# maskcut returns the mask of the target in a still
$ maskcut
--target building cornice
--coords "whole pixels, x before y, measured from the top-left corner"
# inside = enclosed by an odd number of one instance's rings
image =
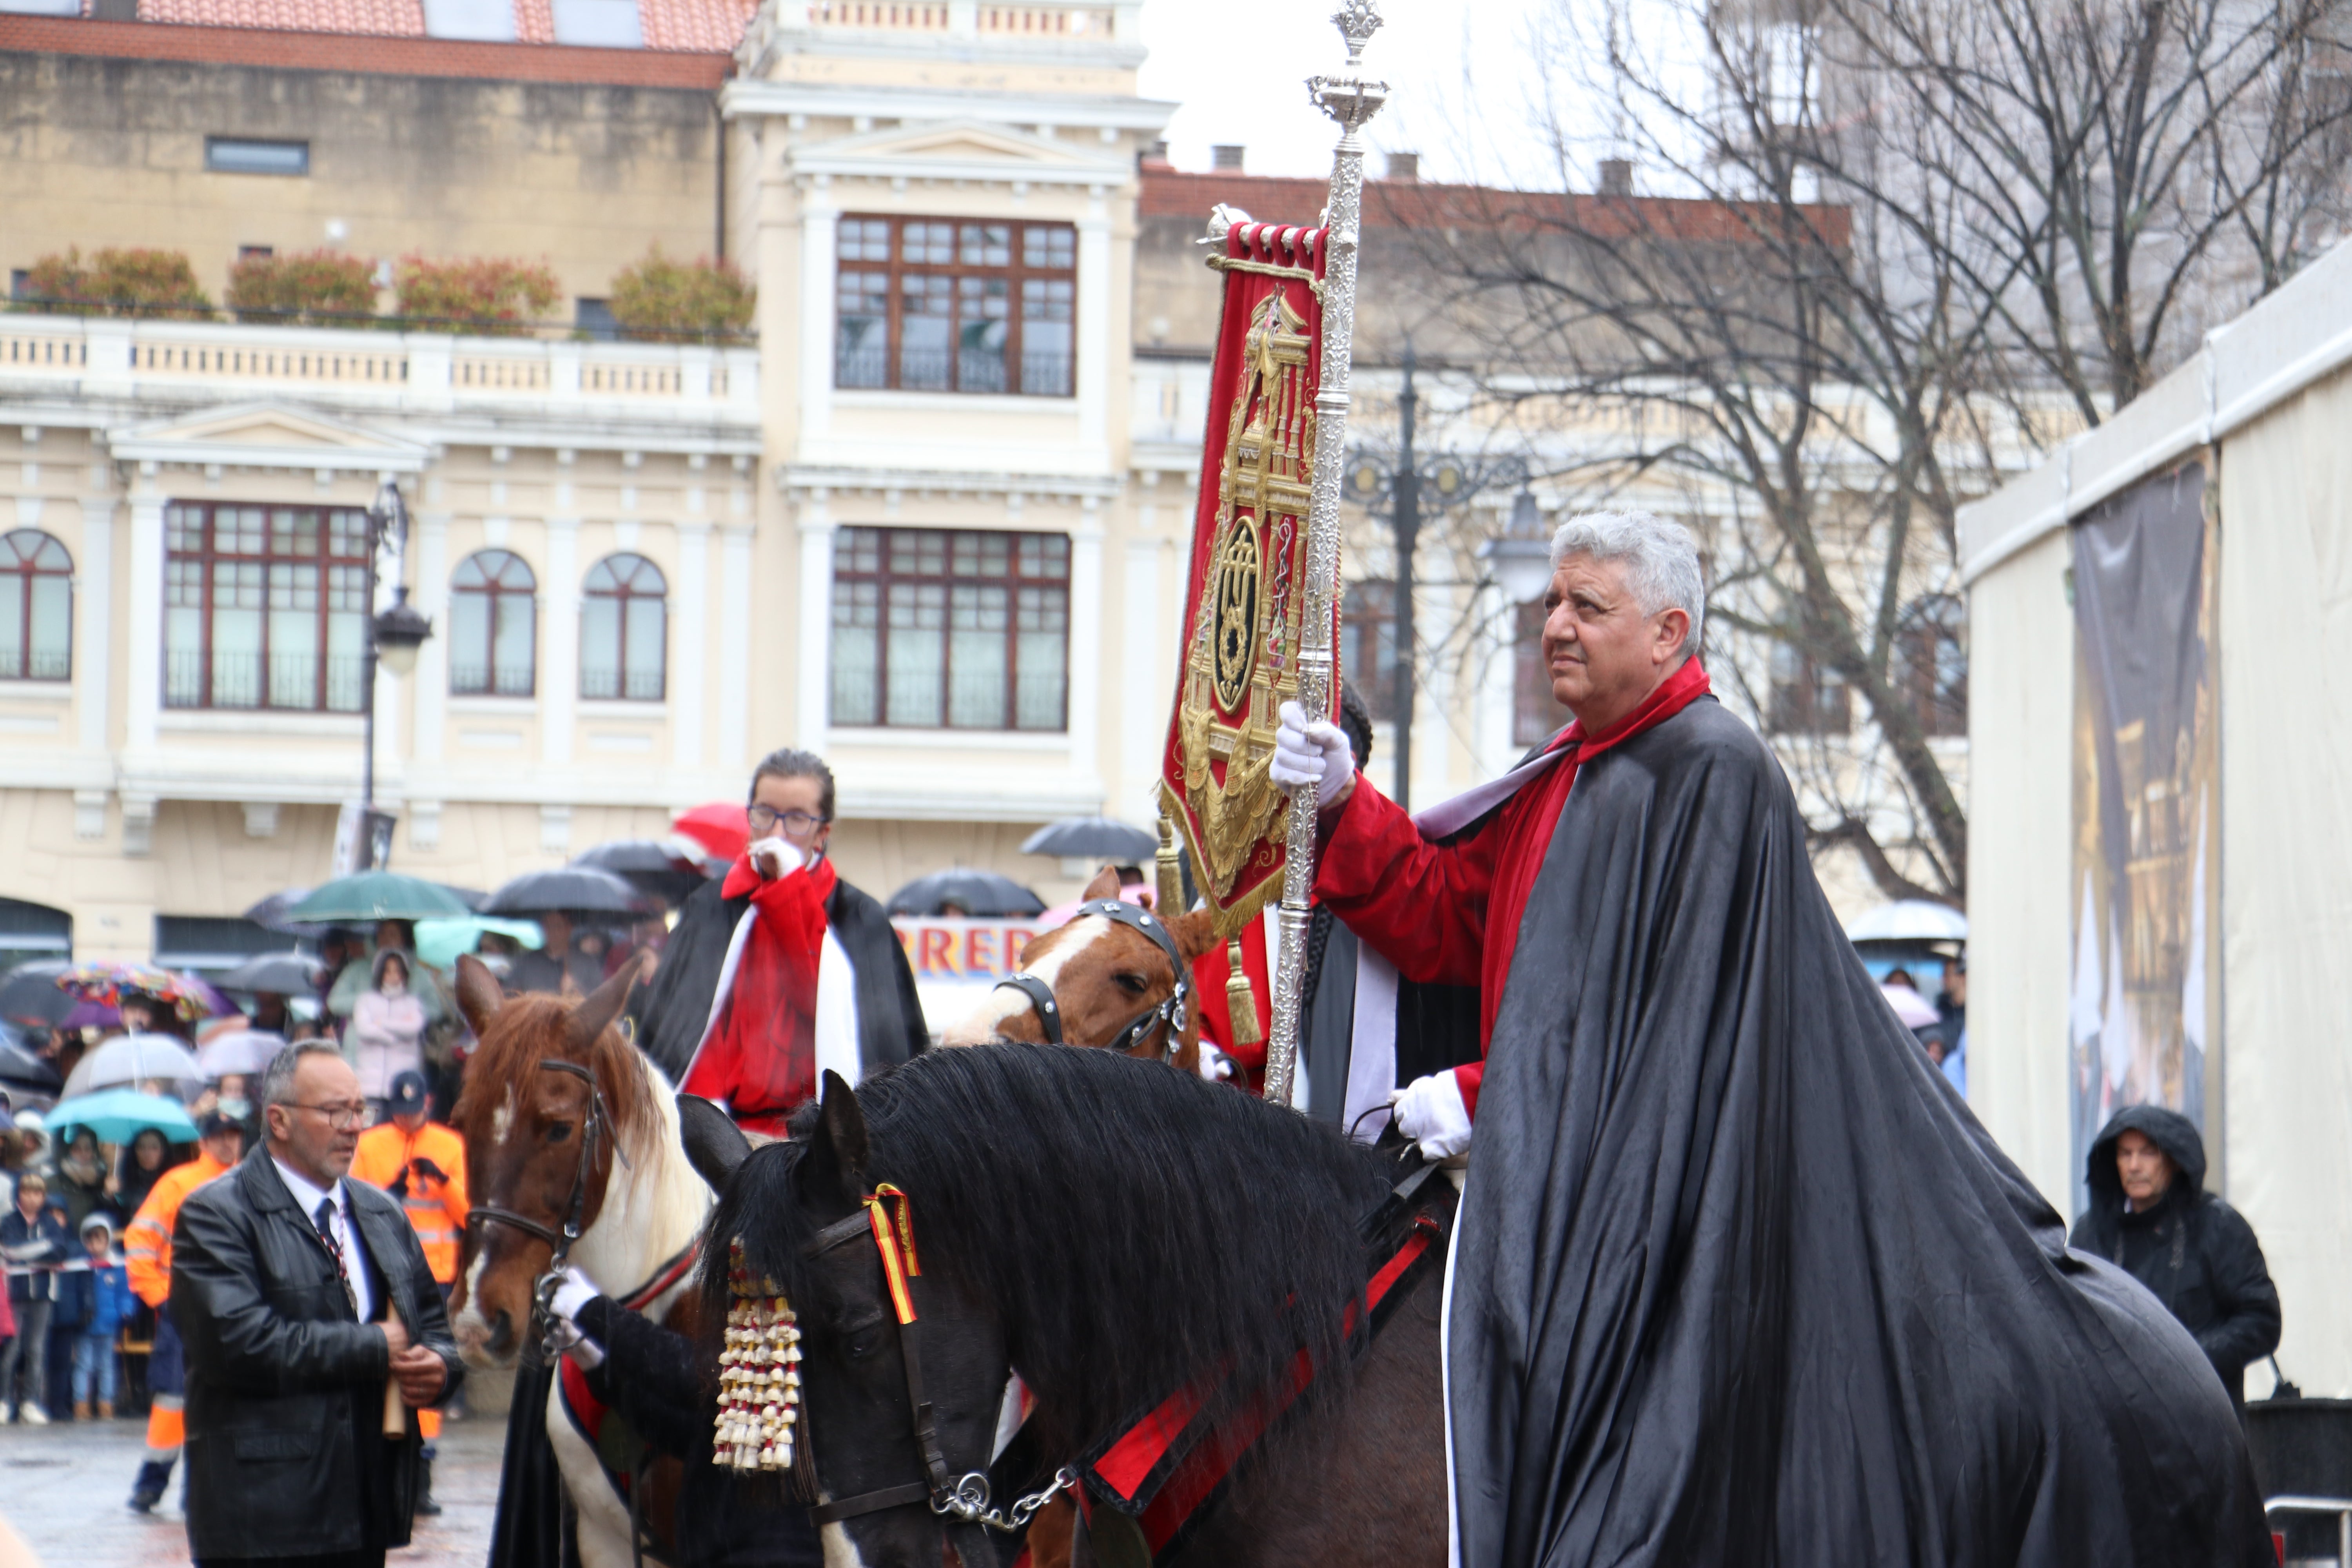
[[[1045,124],[1154,132],[1163,129],[1180,105],[1171,102],[1114,95],[1073,96],[861,85],[849,86],[736,79],[729,81],[719,93],[720,112],[727,117],[802,114],[833,118],[887,118],[923,121],[971,119],[995,124]]]
[[[1121,479],[1110,474],[1081,475],[1002,471],[864,468],[790,464],[775,468],[777,489],[794,499],[814,491],[828,494],[887,493],[1012,496],[1108,500],[1121,493]]]

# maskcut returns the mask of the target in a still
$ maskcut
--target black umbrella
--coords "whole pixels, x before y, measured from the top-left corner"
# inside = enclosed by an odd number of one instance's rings
[[[57,981],[75,967],[68,958],[33,960],[16,966],[0,978],[0,1016],[27,1026],[47,1026],[59,1023],[81,1000],[58,987]]]
[[[16,1044],[0,1041],[0,1082],[53,1095],[62,1087],[62,1079],[51,1064]]]
[[[634,887],[669,904],[680,903],[709,879],[698,847],[682,838],[663,839],[623,839],[599,845],[576,857],[570,864],[614,873]]]
[[[297,951],[258,955],[213,981],[217,989],[252,994],[265,992],[288,996],[306,994],[315,989],[324,968],[320,960]]]
[[[660,911],[661,900],[638,889],[608,869],[573,865],[549,870],[527,873],[513,879],[488,894],[479,912],[489,915],[529,917],[558,913],[595,922],[607,922]]]
[[[914,879],[895,892],[885,908],[891,915],[934,916],[951,912],[978,917],[1020,917],[1039,915],[1046,906],[1035,892],[996,872],[955,867]]]
[[[1027,838],[1021,847],[1022,853],[1104,861],[1118,866],[1150,866],[1158,848],[1155,834],[1129,824],[1100,816],[1064,818],[1047,824]]]
[[[288,889],[262,900],[244,912],[243,918],[273,932],[300,937],[319,937],[334,929],[331,925],[293,921],[289,918],[288,910],[310,894],[311,887],[306,886]]]

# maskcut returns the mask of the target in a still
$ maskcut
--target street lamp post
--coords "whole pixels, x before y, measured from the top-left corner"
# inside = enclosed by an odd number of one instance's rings
[[[1475,468],[1471,460],[1442,451],[1423,460],[1416,449],[1418,395],[1415,386],[1416,356],[1409,342],[1402,354],[1402,384],[1399,395],[1399,444],[1393,460],[1360,449],[1347,464],[1345,491],[1376,518],[1384,512],[1391,526],[1395,561],[1392,607],[1395,658],[1391,679],[1391,752],[1394,757],[1394,790],[1397,805],[1410,810],[1416,657],[1415,557],[1425,503],[1441,512],[1498,483],[1521,482],[1525,468],[1514,458],[1489,459]]]
[[[386,476],[369,511],[369,605],[373,605],[378,583],[377,559],[389,547],[395,562],[394,604],[371,618],[363,667],[363,766],[360,821],[360,869],[373,869],[380,858],[375,838],[373,805],[375,775],[376,679],[379,662],[398,679],[414,671],[421,644],[431,636],[432,623],[407,603],[407,587],[397,579],[403,574],[409,522],[404,500],[394,480]]]

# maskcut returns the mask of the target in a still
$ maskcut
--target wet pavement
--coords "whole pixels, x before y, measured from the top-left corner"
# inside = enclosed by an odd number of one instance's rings
[[[144,1420],[119,1419],[111,1423],[56,1423],[45,1427],[12,1425],[0,1428],[0,1515],[26,1539],[44,1568],[179,1568],[189,1562],[176,1474],[165,1501],[149,1517],[131,1513],[124,1503],[144,1452]],[[445,1426],[434,1477],[436,1496],[446,1510],[438,1518],[418,1519],[412,1546],[389,1554],[387,1568],[479,1568],[487,1561],[504,1434],[503,1418],[478,1415]]]

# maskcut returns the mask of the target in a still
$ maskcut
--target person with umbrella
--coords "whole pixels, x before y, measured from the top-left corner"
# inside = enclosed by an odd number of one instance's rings
[[[747,1128],[781,1134],[786,1116],[813,1095],[825,1068],[855,1083],[866,1071],[903,1061],[928,1045],[929,1035],[904,950],[877,902],[839,877],[825,853],[835,823],[835,783],[827,764],[809,752],[785,748],[764,757],[754,772],[745,817],[751,841],[723,879],[690,894],[665,959],[637,1013],[640,1037],[656,1061],[684,1089],[719,1103]]]
[[[199,1156],[168,1172],[156,1184],[125,1231],[126,1265],[132,1291],[155,1314],[155,1331],[149,1363],[150,1412],[146,1453],[127,1505],[135,1512],[149,1513],[163,1496],[184,1440],[184,1364],[180,1336],[169,1310],[174,1226],[183,1205],[193,1192],[235,1167],[244,1152],[244,1135],[240,1123],[215,1109],[198,1121]]]
[[[420,1074],[424,1064],[423,1037],[428,1022],[425,1007],[409,985],[409,957],[394,948],[378,952],[373,963],[373,985],[355,1001],[346,1047],[374,1118],[380,1120],[395,1081],[403,1074]]]
[[[415,923],[412,919],[388,918],[376,922],[372,953],[356,953],[341,967],[326,998],[327,1010],[341,1020],[352,1020],[361,997],[376,986],[378,963],[386,952],[398,952],[404,965],[404,984],[424,1014],[427,1029],[449,1015],[442,992],[445,978],[420,963],[416,955]]]

